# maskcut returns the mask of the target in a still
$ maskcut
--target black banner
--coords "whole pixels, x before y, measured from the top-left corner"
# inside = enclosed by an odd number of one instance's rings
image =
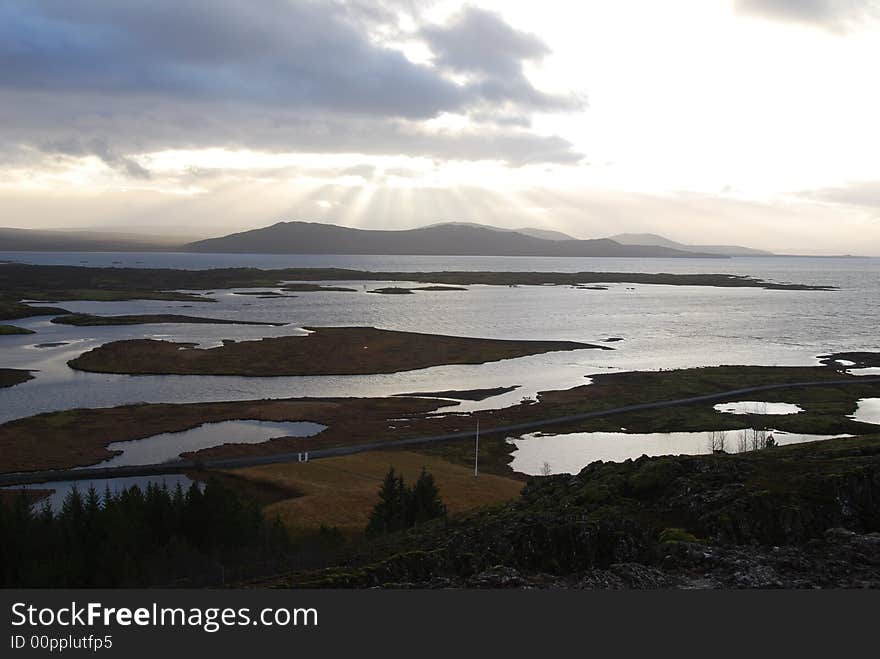
[[[717,592],[474,591],[160,590],[0,591],[6,635],[0,646],[0,657],[72,656],[129,657],[176,657],[194,653],[204,657],[294,656],[338,656],[344,653],[435,654],[439,651],[470,656],[483,651],[514,656],[562,653],[627,655],[639,651],[655,656],[727,653],[734,650],[749,653],[816,651],[821,649],[838,654],[863,642],[872,644],[879,595],[875,592]]]

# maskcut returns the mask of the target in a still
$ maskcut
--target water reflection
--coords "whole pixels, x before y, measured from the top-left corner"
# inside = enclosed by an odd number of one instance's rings
[[[62,481],[32,484],[3,488],[10,491],[27,490],[52,490],[51,494],[35,503],[34,508],[40,508],[48,502],[53,511],[60,510],[68,493],[75,487],[84,495],[92,486],[99,495],[103,496],[107,488],[111,493],[116,494],[123,490],[136,486],[144,491],[149,483],[174,489],[179,485],[186,491],[195,481],[182,474],[167,474],[161,475],[138,477],[129,477],[106,479],[96,479],[72,481]]]
[[[642,456],[678,455],[682,454],[695,455],[712,453],[712,445],[718,441],[717,432],[700,432],[648,433],[643,434],[616,432],[575,433],[555,435],[530,434],[519,438],[511,438],[507,441],[515,446],[511,467],[515,471],[530,475],[543,475],[561,473],[576,473],[594,461],[622,462],[628,459],[636,459]],[[794,444],[843,437],[847,435],[809,435],[772,430],[767,433],[772,435],[777,445]],[[750,438],[755,431],[745,429],[740,431],[727,431],[728,452],[736,452],[740,437]]]
[[[856,421],[871,424],[876,424],[880,425],[880,398],[866,398],[858,401],[856,412],[850,418]]]
[[[181,454],[226,444],[257,444],[281,437],[312,437],[327,428],[323,425],[311,422],[272,422],[253,420],[234,420],[230,421],[203,424],[195,428],[178,432],[164,433],[143,439],[110,443],[107,448],[112,451],[124,452],[95,466],[108,467],[154,464],[177,460]]]
[[[759,401],[738,401],[740,402],[721,403],[714,406],[714,409],[719,412],[741,415],[787,415],[800,413],[804,410],[796,404],[784,403],[774,403]]]

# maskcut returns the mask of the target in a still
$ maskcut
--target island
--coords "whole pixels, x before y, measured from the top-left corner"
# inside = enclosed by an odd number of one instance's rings
[[[0,368],[0,388],[5,388],[14,386],[30,380],[34,377],[29,371],[17,369]]]
[[[134,315],[100,316],[88,314],[67,314],[52,319],[51,323],[79,326],[107,326],[153,324],[204,324],[274,326],[282,326],[286,323],[276,323],[226,319],[219,319],[172,314],[150,314]]]
[[[439,285],[429,285],[431,286],[411,287],[386,287],[367,291],[370,293],[386,294],[411,294],[415,291],[442,292],[455,291],[468,291],[466,287],[459,286]]]
[[[496,396],[516,390],[520,385],[511,385],[513,386],[466,390],[450,390],[427,392],[411,392],[399,394],[395,394],[395,396],[404,397],[440,398],[445,399],[460,400],[481,401]]]
[[[306,327],[310,335],[265,338],[255,341],[225,341],[221,346],[204,349],[185,344],[149,339],[116,341],[99,346],[68,362],[71,367],[79,370],[104,373],[141,374],[279,376],[308,375],[341,375],[391,373],[452,364],[477,364],[551,352],[588,349],[609,350],[607,346],[567,341],[546,341],[506,340],[460,337],[385,330],[368,327]]]
[[[0,336],[7,335],[26,335],[33,334],[36,333],[32,330],[12,325],[0,324]]]
[[[283,290],[294,292],[357,292],[356,289],[346,287],[334,286],[330,286],[311,283],[301,283],[294,282],[290,283],[286,283],[283,287]]]

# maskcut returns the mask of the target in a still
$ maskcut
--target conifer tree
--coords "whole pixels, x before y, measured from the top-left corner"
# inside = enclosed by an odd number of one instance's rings
[[[408,516],[408,526],[412,526],[440,517],[445,517],[447,512],[446,507],[442,501],[433,476],[423,467],[419,477],[412,489],[410,500],[410,508]]]
[[[403,479],[396,474],[392,466],[385,477],[378,493],[379,499],[372,512],[366,531],[367,535],[376,535],[388,533],[402,529],[405,523],[406,505],[405,498],[406,492]]]

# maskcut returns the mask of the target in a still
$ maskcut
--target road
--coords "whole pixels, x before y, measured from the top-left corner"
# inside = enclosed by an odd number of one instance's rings
[[[197,470],[226,469],[302,461],[307,455],[309,460],[348,455],[363,452],[475,437],[473,429],[446,434],[373,442],[355,445],[318,449],[304,453],[300,452],[199,461],[185,460],[158,464],[112,467],[95,467],[0,474],[0,487],[78,480],[87,480],[182,473]],[[723,400],[748,394],[784,389],[859,384],[880,384],[880,377],[860,377],[847,379],[775,384],[745,387],[712,394],[624,406],[603,410],[480,429],[481,436],[499,434],[520,434],[526,431],[542,430],[549,426],[640,411]]]

